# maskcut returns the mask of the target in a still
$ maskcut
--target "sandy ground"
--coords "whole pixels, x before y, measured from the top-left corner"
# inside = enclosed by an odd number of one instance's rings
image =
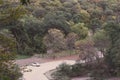
[[[65,63],[70,64],[71,65],[75,63],[75,61],[73,60],[62,60],[60,61],[54,61],[40,64],[40,67],[27,66],[28,69],[32,69],[32,72],[24,72],[23,74],[23,78],[26,80],[48,80],[46,76],[44,74],[50,70],[54,69],[60,65],[60,64]]]

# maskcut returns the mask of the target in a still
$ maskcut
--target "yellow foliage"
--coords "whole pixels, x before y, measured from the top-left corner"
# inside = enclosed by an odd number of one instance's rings
[[[4,3],[2,2],[4,1],[0,0],[0,4]]]
[[[85,10],[81,10],[80,13],[86,15],[88,17],[90,17],[89,13]]]
[[[116,19],[116,16],[112,16],[113,19]]]

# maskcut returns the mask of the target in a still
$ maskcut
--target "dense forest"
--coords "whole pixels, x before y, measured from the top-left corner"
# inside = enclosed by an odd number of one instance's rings
[[[58,52],[70,50],[68,51],[75,51],[81,58],[82,59],[86,61],[86,65],[79,64],[80,70],[77,71],[82,71],[82,69],[86,71],[85,74],[90,72],[88,71],[90,70],[92,76],[99,78],[103,77],[120,76],[120,0],[12,0],[0,0],[0,80],[13,80],[13,76],[16,74],[13,70],[12,72],[13,67],[17,67],[16,70],[17,70],[16,77],[15,75],[14,80],[16,80],[22,75],[19,71],[19,69],[16,64],[15,65],[13,61],[10,61],[15,59],[15,54],[28,55],[33,56],[35,53],[40,54],[56,53]],[[70,74],[66,73],[64,74],[68,77],[72,77],[77,75],[78,74],[83,75],[78,72],[78,73],[74,74]],[[6,64],[6,62],[11,65],[11,69],[7,69],[9,73],[8,74],[4,73],[6,69],[9,65]],[[102,59],[96,54],[98,51],[102,53],[103,57]],[[93,56],[94,58],[95,56],[96,60],[95,63],[93,58]],[[98,80],[103,80],[101,79],[95,79]],[[78,66],[78,64],[74,66]],[[58,78],[55,80],[59,80]],[[3,67],[6,66],[5,68]]]

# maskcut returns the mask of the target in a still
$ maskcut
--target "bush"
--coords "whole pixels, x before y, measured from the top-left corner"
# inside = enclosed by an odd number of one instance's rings
[[[94,62],[87,64],[89,63],[85,64],[87,63],[81,64],[83,63],[77,63],[73,65],[69,65],[64,63],[60,65],[57,69],[57,71],[52,74],[53,78],[56,80],[70,80],[70,78],[75,77],[86,76],[90,76],[91,78],[91,80],[104,80],[112,75],[109,74],[111,74],[108,69],[108,65],[107,67],[106,63],[102,62],[104,61],[102,60],[98,63],[99,62]]]
[[[85,66],[81,64],[77,63],[74,65],[72,65],[72,67],[71,72],[72,72],[70,76],[73,77],[83,76],[84,75],[88,73],[86,73],[87,71],[86,70],[88,69],[85,69]]]
[[[59,67],[55,68],[58,70],[52,74],[53,78],[56,80],[70,80],[71,66],[66,64],[67,63],[65,63],[61,64]]]
[[[6,64],[3,63],[5,62],[0,62],[0,80],[18,80],[21,76],[22,78],[22,73],[20,71],[19,67],[15,64],[9,62],[9,64],[7,61],[8,65]]]
[[[60,65],[57,69],[57,71],[52,74],[53,78],[56,80],[70,80],[71,77],[83,76],[83,75],[87,74],[87,72],[84,65],[77,63],[74,65],[69,65],[64,63]]]
[[[63,75],[63,74],[59,72],[56,72],[52,74],[54,79],[55,80],[70,80],[70,79],[67,75]]]
[[[65,75],[69,76],[71,72],[71,68],[73,68],[71,66],[65,63],[61,64],[57,69],[57,71],[63,74],[64,75]]]
[[[105,64],[107,63],[105,63],[102,61],[98,63],[93,63],[91,66],[91,75],[90,75],[92,78],[92,80],[105,80],[105,78],[110,77],[110,73],[108,69],[108,66]]]

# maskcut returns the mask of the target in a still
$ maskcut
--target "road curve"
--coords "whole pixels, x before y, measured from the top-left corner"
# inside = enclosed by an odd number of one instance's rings
[[[72,65],[76,63],[75,62],[74,60],[62,60],[58,61],[54,61],[40,64],[40,67],[27,66],[28,69],[32,69],[32,72],[24,72],[23,74],[23,78],[26,80],[48,80],[48,79],[44,74],[49,71],[54,69],[60,65],[60,64],[65,63]]]

